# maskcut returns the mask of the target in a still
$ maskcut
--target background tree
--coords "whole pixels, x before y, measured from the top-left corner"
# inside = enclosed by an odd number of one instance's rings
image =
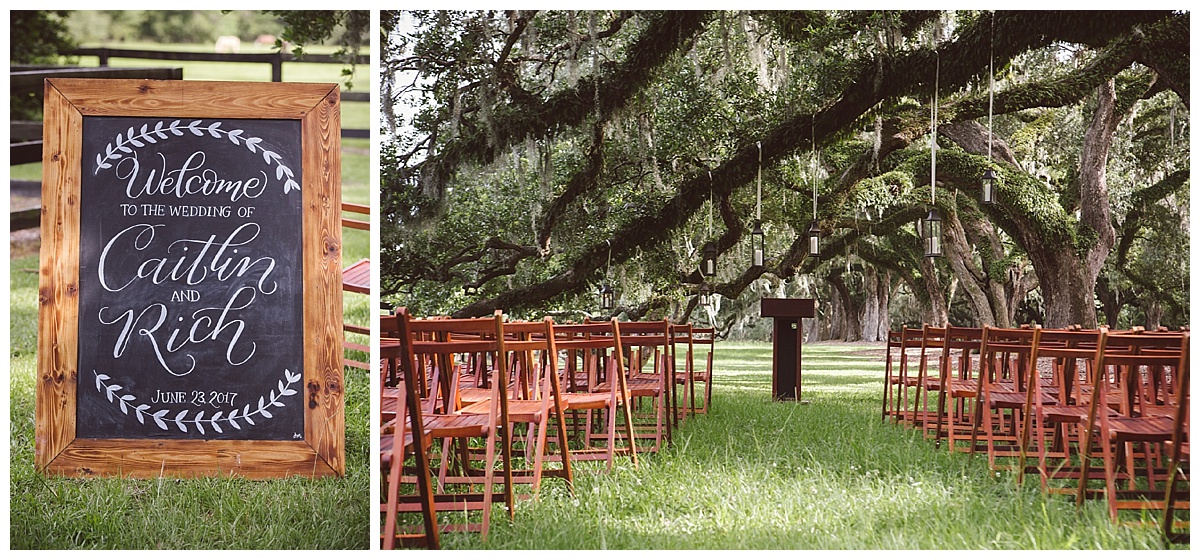
[[[1179,202],[1188,164],[1186,143],[1154,140],[1187,128],[1188,14],[1161,12],[543,12],[488,11],[383,13],[383,170],[382,288],[386,298],[422,313],[481,314],[498,307],[515,314],[596,310],[594,290],[603,279],[618,285],[624,314],[690,318],[701,282],[698,249],[711,241],[721,254],[714,288],[723,303],[710,320],[733,330],[753,330],[754,301],[764,293],[817,295],[827,336],[872,339],[897,322],[1096,324],[1095,279],[1118,276],[1164,302],[1188,298],[1177,277],[1153,287],[1130,266],[1132,256],[1156,257],[1134,241],[1149,225],[1150,208],[1186,223],[1186,205]],[[945,221],[947,259],[923,259],[914,225],[934,198]],[[768,257],[763,267],[749,267],[748,228],[757,213],[760,187]],[[978,204],[978,179],[990,167],[1002,176],[998,206]],[[818,221],[826,236],[820,258],[807,258],[802,237],[813,217],[813,189]],[[931,195],[930,101],[938,101],[938,179]],[[987,133],[988,69],[994,65],[996,82],[990,150]],[[1182,172],[1172,187],[1147,187],[1145,179]],[[1170,109],[1170,129],[1140,114]],[[1129,238],[1120,267],[1108,257]],[[1133,199],[1147,205],[1127,227]]]
[[[54,65],[58,64],[60,54],[75,48],[76,44],[69,34],[65,21],[68,16],[69,11],[34,11],[12,10],[10,14],[10,65]],[[40,114],[40,105],[37,95],[10,95],[10,112],[13,119],[28,119],[31,114]]]

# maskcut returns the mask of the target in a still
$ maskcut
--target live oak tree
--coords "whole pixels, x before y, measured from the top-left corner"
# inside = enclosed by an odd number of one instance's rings
[[[527,315],[597,309],[594,291],[602,281],[618,286],[622,313],[632,318],[667,315],[682,321],[697,311],[700,247],[711,241],[720,254],[714,288],[721,303],[720,327],[742,326],[761,294],[793,294],[798,284],[822,297],[822,312],[837,318],[828,335],[878,340],[897,317],[892,310],[902,294],[919,307],[919,320],[934,323],[1096,325],[1096,297],[1113,325],[1130,302],[1155,311],[1145,322],[1187,323],[1187,260],[1159,249],[1187,247],[1189,14],[1166,12],[869,12],[591,12],[383,12],[383,117],[381,272],[384,299],[429,314],[480,315],[496,309]],[[946,259],[923,258],[914,224],[934,202],[944,220]],[[749,228],[760,211],[769,242],[764,267],[749,266]],[[814,189],[818,222],[825,235],[820,258],[807,257],[804,235],[813,216]],[[998,205],[979,204],[979,178],[989,167],[1000,175]],[[937,180],[931,193],[931,104],[937,100]],[[994,68],[993,124],[988,134],[989,68]]]

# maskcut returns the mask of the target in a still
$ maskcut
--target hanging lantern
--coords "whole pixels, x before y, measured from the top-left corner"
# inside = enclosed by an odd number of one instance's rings
[[[700,288],[699,293],[699,300],[698,302],[700,306],[707,307],[711,305],[711,289],[707,283],[703,283]]]
[[[821,231],[816,220],[814,218],[807,233],[808,241],[808,255],[812,257],[820,257],[820,243]]]
[[[942,242],[941,219],[939,214],[935,208],[931,208],[929,213],[925,218],[922,226],[921,236],[924,243],[925,253],[925,257],[938,257],[942,256]]]
[[[703,259],[701,265],[701,270],[703,275],[710,278],[716,276],[716,268],[717,250],[715,244],[708,242],[703,246]]]
[[[993,169],[990,168],[986,170],[981,179],[981,203],[990,205],[995,203],[995,182],[998,177]]]
[[[756,217],[751,235],[752,257],[752,266],[757,267],[762,267],[764,263],[765,249],[765,235],[762,229],[761,212],[761,179],[762,151],[761,142],[758,142],[758,165]]]
[[[613,289],[607,282],[603,282],[599,292],[601,303],[601,308],[604,310],[612,310],[614,306],[614,296],[615,294]]]
[[[754,220],[754,227],[751,233],[751,243],[753,251],[753,260],[752,265],[756,267],[760,267],[764,265],[765,243],[765,235],[761,225],[761,220]]]

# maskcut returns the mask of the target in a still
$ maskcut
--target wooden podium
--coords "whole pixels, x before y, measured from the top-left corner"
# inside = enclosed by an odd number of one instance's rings
[[[815,299],[800,299],[762,298],[761,303],[761,316],[774,318],[773,339],[772,395],[773,400],[801,400],[801,343],[803,334],[802,319],[815,317]]]

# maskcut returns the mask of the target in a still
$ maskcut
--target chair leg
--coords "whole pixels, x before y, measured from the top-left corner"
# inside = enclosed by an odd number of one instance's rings
[[[535,497],[539,494],[540,484],[543,474],[543,460],[546,446],[548,406],[542,410],[541,422],[537,424],[537,432],[534,456],[534,478],[532,486],[532,493]]]
[[[498,439],[496,436],[497,430],[494,425],[489,432],[487,440],[487,447],[485,455],[485,472],[483,494],[483,515],[481,531],[481,537],[483,541],[486,541],[490,524],[491,508],[493,500],[494,484],[495,475],[494,471],[495,449]]]

